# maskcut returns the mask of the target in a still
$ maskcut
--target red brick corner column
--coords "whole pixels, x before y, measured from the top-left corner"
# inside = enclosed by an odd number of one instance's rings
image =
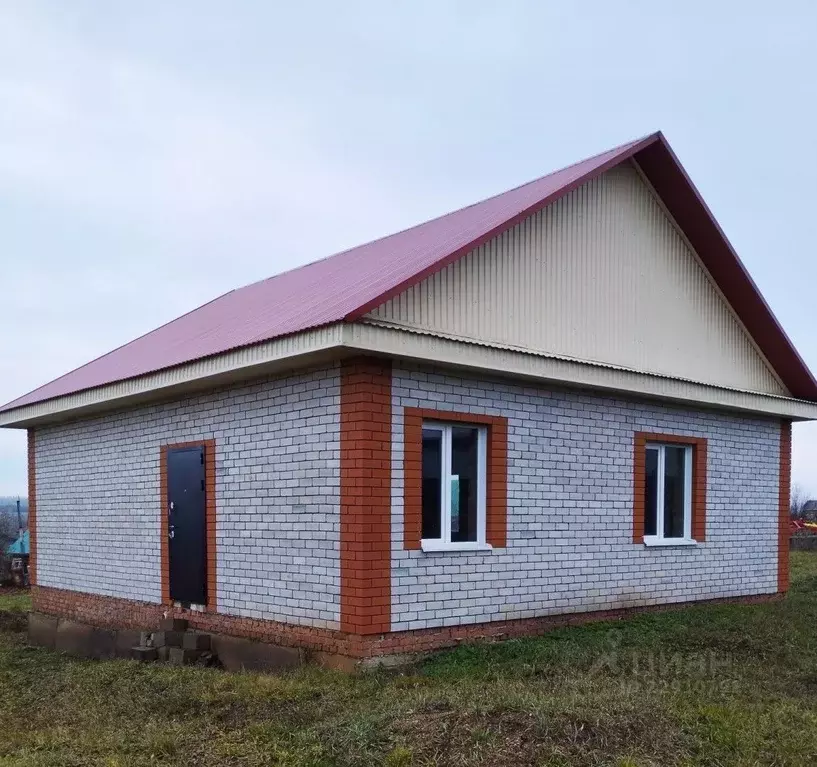
[[[789,559],[790,525],[791,456],[792,441],[791,430],[791,421],[781,420],[779,459],[779,496],[778,519],[778,593],[786,593],[789,588]]]
[[[206,586],[207,598],[206,610],[213,613],[217,611],[217,556],[215,459],[216,445],[215,439],[208,439],[160,446],[160,524],[161,546],[160,552],[161,568],[161,599],[163,605],[171,605],[170,586],[170,563],[168,528],[168,487],[167,454],[170,449],[192,447],[202,447],[204,451],[205,471],[205,518],[206,538],[207,582]]]
[[[340,557],[341,581],[340,602],[342,631],[362,635],[390,632],[391,623],[391,412],[391,361],[376,358],[356,357],[341,362],[340,411]]]
[[[31,585],[36,585],[36,554],[37,550],[36,543],[37,538],[36,533],[36,465],[35,432],[31,427],[27,432],[28,476],[28,523],[30,551],[29,556],[29,580]]]

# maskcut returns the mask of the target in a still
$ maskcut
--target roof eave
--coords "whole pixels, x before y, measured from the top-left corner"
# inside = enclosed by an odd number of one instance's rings
[[[191,396],[218,388],[239,385],[271,375],[280,375],[313,366],[332,364],[344,356],[363,353],[417,361],[421,363],[458,368],[549,385],[614,392],[633,397],[679,402],[685,406],[733,410],[798,420],[817,420],[817,403],[760,393],[734,390],[585,361],[532,353],[516,349],[365,323],[338,323],[233,351],[173,368],[1,412],[0,427],[24,428],[55,424],[152,403]]]
[[[424,364],[465,369],[494,376],[516,378],[560,387],[612,392],[632,398],[675,402],[685,407],[735,411],[791,420],[817,420],[817,403],[768,393],[735,389],[591,361],[533,352],[499,344],[444,336],[438,333],[396,327],[374,321],[349,324],[345,346],[364,354],[372,354],[414,360]]]
[[[65,421],[195,393],[315,365],[325,364],[339,355],[343,341],[343,327],[340,322],[256,344],[243,347],[173,367],[89,389],[0,411],[0,428],[26,428]]]

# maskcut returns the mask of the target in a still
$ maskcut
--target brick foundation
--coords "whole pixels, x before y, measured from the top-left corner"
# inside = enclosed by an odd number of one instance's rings
[[[56,616],[105,629],[148,629],[156,627],[161,618],[170,615],[188,619],[192,628],[203,631],[247,638],[284,646],[305,648],[326,657],[362,659],[396,655],[417,654],[453,647],[464,641],[487,639],[495,640],[537,635],[559,627],[620,619],[643,613],[661,612],[688,607],[693,603],[654,605],[525,619],[397,632],[365,636],[338,631],[285,624],[273,621],[250,619],[211,613],[203,613],[175,608],[169,609],[161,605],[44,587],[33,587],[33,608],[36,612]],[[699,601],[693,604],[757,604],[781,599],[780,593]]]
[[[326,629],[225,615],[212,612],[199,612],[158,604],[40,586],[32,588],[32,603],[34,611],[66,618],[102,628],[117,629],[129,628],[146,630],[157,627],[161,618],[169,616],[186,618],[192,627],[204,631],[243,637],[288,646],[297,646],[321,651],[342,653],[342,633]]]

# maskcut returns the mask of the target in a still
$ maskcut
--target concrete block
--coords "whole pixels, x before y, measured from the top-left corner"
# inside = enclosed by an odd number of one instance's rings
[[[151,647],[136,646],[132,648],[132,658],[139,661],[146,662],[151,662],[157,660],[158,656],[157,648]]]
[[[55,646],[56,650],[73,656],[91,658],[92,654],[94,627],[67,619],[60,619],[57,626]]]
[[[162,647],[164,646],[177,648],[182,646],[183,639],[185,635],[183,631],[169,630],[165,630],[163,631],[158,631],[153,633],[152,640],[153,638],[152,644],[156,647]]]
[[[211,640],[213,650],[222,666],[226,669],[232,671],[248,670],[255,671],[272,672],[300,666],[304,663],[304,653],[301,649],[277,646],[272,644],[223,635],[212,635]]]
[[[162,618],[159,623],[159,630],[166,631],[183,632],[187,630],[189,624],[186,619],[178,618]]]
[[[358,671],[360,666],[360,660],[355,658],[339,654],[319,651],[313,651],[308,654],[308,658],[309,662],[324,668],[342,671],[346,673],[354,673]]]
[[[189,649],[174,647],[169,647],[169,660],[170,664],[179,666],[186,665],[193,665],[199,658],[200,654],[198,651]]]
[[[28,642],[33,645],[53,649],[55,645],[58,620],[56,617],[34,612],[28,613]]]
[[[357,669],[361,670],[381,668],[387,669],[404,668],[414,665],[420,660],[428,654],[426,653],[396,653],[387,655],[373,657],[360,660],[357,664]]]
[[[114,653],[115,657],[124,658],[132,658],[132,647],[143,644],[140,640],[142,632],[137,630],[121,629],[116,632],[114,643]]]
[[[116,652],[115,635],[114,631],[97,628],[93,628],[90,639],[90,657],[97,659],[109,659],[115,657]]]
[[[211,646],[211,638],[209,634],[187,632],[183,634],[182,648],[187,649],[201,651],[210,650]]]
[[[0,631],[5,632],[21,632],[27,630],[28,620],[26,615],[21,612],[14,611],[10,612],[0,611]]]
[[[157,647],[157,658],[159,662],[167,663],[169,660],[169,653],[172,648],[166,646]]]

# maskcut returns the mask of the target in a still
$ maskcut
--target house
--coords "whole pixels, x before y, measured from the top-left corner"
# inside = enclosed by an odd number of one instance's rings
[[[367,658],[435,649],[474,637],[523,635],[564,623],[695,601],[771,599],[787,591],[791,422],[817,418],[817,385],[664,138],[659,132],[432,221],[229,293],[0,408],[0,426],[28,429],[31,554],[34,611],[99,627],[146,628],[167,615],[186,616],[197,628],[311,650],[321,658]]]

